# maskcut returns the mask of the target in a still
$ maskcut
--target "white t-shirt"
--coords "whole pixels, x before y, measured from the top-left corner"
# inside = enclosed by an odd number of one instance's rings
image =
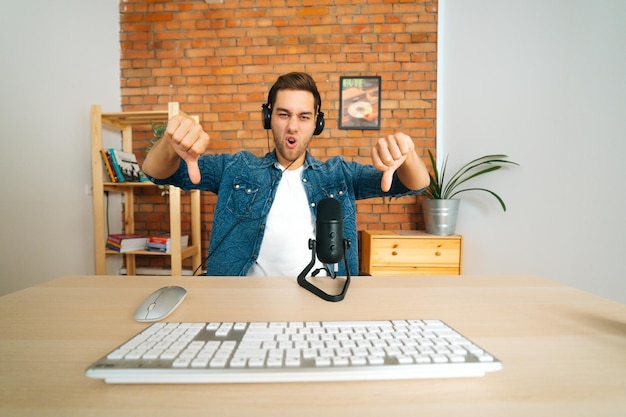
[[[315,227],[302,181],[302,175],[303,167],[293,170],[284,170],[276,192],[275,199],[269,212],[262,243],[257,261],[248,272],[248,276],[290,276],[297,277],[311,261],[312,252],[309,248],[309,239],[315,239]],[[322,267],[321,261],[316,260],[316,265],[312,270]]]

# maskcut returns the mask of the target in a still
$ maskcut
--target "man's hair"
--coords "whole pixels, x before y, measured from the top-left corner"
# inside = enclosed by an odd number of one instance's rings
[[[270,90],[268,96],[268,104],[271,109],[275,102],[278,91],[283,90],[295,90],[308,91],[312,93],[314,97],[314,103],[316,112],[319,113],[321,109],[321,98],[315,82],[309,74],[301,72],[292,72],[278,77],[278,78]]]

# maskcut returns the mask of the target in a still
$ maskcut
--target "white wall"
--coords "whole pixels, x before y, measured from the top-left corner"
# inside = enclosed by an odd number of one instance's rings
[[[464,273],[509,274],[537,274],[626,303],[626,278],[623,267],[626,248],[626,178],[623,161],[626,153],[626,2],[614,0],[534,0],[520,1],[482,0],[440,0],[439,63],[439,157],[450,154],[450,164],[456,167],[474,157],[489,153],[506,153],[522,167],[496,173],[477,182],[500,193],[509,207],[505,214],[487,194],[468,194],[463,198],[457,231],[465,236]]]
[[[101,103],[106,112],[120,110],[119,51],[119,2],[114,0],[85,1],[81,0],[61,0],[53,2],[37,2],[17,0],[3,0],[0,4],[0,120],[2,128],[2,151],[0,155],[0,176],[4,179],[0,208],[0,295],[68,274],[94,274],[92,206],[86,187],[91,182],[90,159],[90,104]]]

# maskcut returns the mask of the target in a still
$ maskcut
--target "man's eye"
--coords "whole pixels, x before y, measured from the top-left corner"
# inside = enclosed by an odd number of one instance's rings
[[[278,113],[278,116],[281,118],[287,118],[290,116],[286,113]]]

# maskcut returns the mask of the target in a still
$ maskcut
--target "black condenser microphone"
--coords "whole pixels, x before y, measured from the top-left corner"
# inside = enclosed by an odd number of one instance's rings
[[[311,251],[311,261],[297,277],[298,284],[309,291],[327,301],[335,302],[343,300],[346,294],[351,280],[348,263],[344,253],[351,247],[350,239],[344,239],[344,229],[342,211],[341,205],[339,201],[333,198],[325,198],[318,203],[316,225],[316,239],[309,239],[309,248]],[[316,263],[316,255],[318,260],[325,264],[337,264],[342,258],[344,263],[346,274],[344,285],[340,293],[334,295],[326,293],[325,291],[315,285],[307,279],[309,273]],[[322,270],[326,270],[332,279],[338,278],[335,273],[324,266],[323,268],[319,268],[313,272],[312,277],[314,277]]]
[[[320,201],[317,208],[316,231],[316,253],[318,258],[322,263],[331,264],[338,263],[344,256],[344,235],[342,209],[339,200],[332,198],[325,198]]]

